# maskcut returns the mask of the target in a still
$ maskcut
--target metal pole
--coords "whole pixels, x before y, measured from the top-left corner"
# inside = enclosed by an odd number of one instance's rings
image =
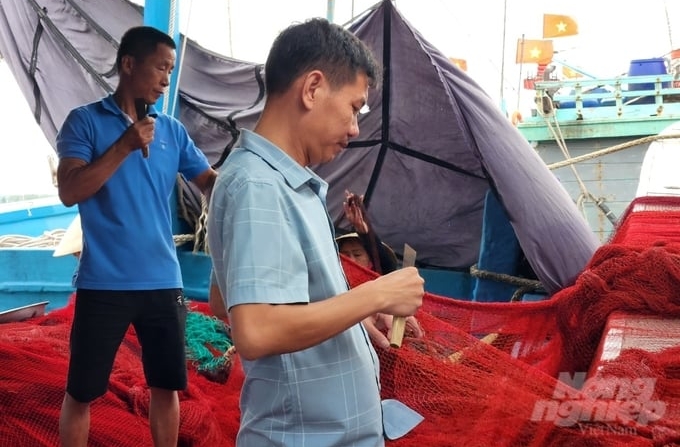
[[[671,23],[668,11],[668,7],[666,1],[664,1],[664,8],[666,20],[670,47],[671,51],[675,49],[673,43],[673,38],[671,28]]]
[[[507,0],[504,0],[503,30],[502,41],[502,47],[501,68],[500,91],[501,110],[507,117],[507,109],[505,100],[504,95],[504,72],[505,64],[506,42],[506,36],[507,14]]]
[[[181,42],[179,22],[179,0],[148,0],[145,2],[143,22],[145,26],[152,26],[166,33],[174,39],[176,46],[176,67],[181,67]],[[173,71],[168,90],[157,102],[155,107],[164,113],[178,118],[179,112],[179,107],[176,108],[178,91],[178,77],[181,70],[179,69]],[[173,234],[179,234],[181,226],[178,210],[177,190],[180,185],[176,185],[173,191],[170,201],[172,220],[172,226]]]
[[[158,29],[166,33],[172,37],[176,44],[177,48],[177,57],[176,66],[180,67],[180,60],[181,56],[180,51],[179,6],[179,0],[149,0],[145,2],[144,13],[144,24]],[[169,107],[174,103],[173,99],[177,93],[177,70],[172,77],[168,92],[159,99],[155,106],[165,114],[175,115],[176,110],[169,110]]]
[[[524,59],[525,34],[522,34],[520,48],[520,57],[519,72],[519,76],[517,96],[517,111],[520,107],[520,98],[522,87],[522,75]]]
[[[329,22],[333,22],[334,18],[334,0],[327,0],[327,19]]]

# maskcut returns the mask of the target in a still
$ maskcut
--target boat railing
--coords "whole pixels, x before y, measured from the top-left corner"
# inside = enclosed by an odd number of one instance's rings
[[[529,116],[523,116],[517,127],[529,141],[542,141],[552,139],[552,135],[548,129],[552,123],[560,126],[564,130],[565,138],[590,138],[616,136],[652,135],[658,133],[671,123],[680,120],[680,82],[672,74],[636,76],[622,76],[611,78],[535,81],[535,94],[534,105]]]

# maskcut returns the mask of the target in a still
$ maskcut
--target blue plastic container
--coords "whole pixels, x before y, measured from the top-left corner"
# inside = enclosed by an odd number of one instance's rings
[[[666,62],[664,58],[653,58],[651,59],[643,59],[631,60],[628,73],[629,76],[637,76],[660,75],[667,74]],[[655,88],[654,83],[631,83],[627,86],[629,91],[647,90],[654,90]],[[663,87],[667,87],[666,82]]]
[[[559,101],[559,108],[562,109],[575,108],[577,103],[573,100],[566,100],[564,101]],[[594,99],[587,99],[582,101],[582,105],[584,108],[589,107],[596,107],[600,106],[599,101]]]

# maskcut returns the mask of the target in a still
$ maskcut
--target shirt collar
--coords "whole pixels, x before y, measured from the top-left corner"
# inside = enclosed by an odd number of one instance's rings
[[[313,189],[315,193],[324,199],[327,193],[328,185],[323,179],[307,167],[303,167],[287,154],[268,140],[256,133],[243,128],[241,132],[242,143],[240,146],[259,156],[282,175],[286,181],[293,189],[297,189],[306,183]]]

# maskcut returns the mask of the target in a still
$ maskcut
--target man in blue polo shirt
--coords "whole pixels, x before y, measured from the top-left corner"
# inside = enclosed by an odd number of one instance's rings
[[[423,301],[423,280],[414,268],[401,269],[348,291],[326,205],[327,183],[306,166],[329,161],[347,146],[349,139],[359,134],[357,116],[368,99],[368,88],[378,83],[380,69],[367,47],[347,30],[320,18],[286,28],[275,41],[265,64],[267,101],[253,133],[244,129],[239,146],[228,157],[216,181],[209,212],[208,233],[215,278],[229,314],[233,340],[242,360],[245,376],[241,397],[241,424],[237,439],[238,447],[297,446],[380,446],[384,444],[377,357],[361,321],[377,312],[406,317],[415,313]]]
[[[99,101],[71,110],[57,136],[59,197],[66,206],[78,205],[83,231],[83,246],[74,282],[77,289],[66,394],[61,408],[60,435],[62,445],[72,447],[87,446],[90,402],[106,392],[116,352],[130,324],[134,327],[142,349],[142,362],[151,397],[149,415],[152,438],[156,447],[177,445],[179,421],[179,403],[177,391],[186,388],[187,376],[184,343],[186,310],[179,264],[173,239],[170,201],[178,172],[208,193],[217,175],[179,121],[156,111],[152,106],[167,89],[175,62],[175,44],[172,38],[154,28],[143,26],[129,29],[122,38],[116,60],[120,80],[115,92]]]

